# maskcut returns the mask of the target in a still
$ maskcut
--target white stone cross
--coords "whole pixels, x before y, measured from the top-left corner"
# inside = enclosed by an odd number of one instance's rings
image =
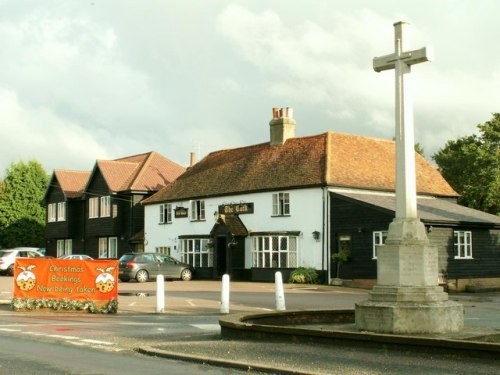
[[[417,218],[416,181],[414,143],[413,111],[411,97],[411,91],[409,85],[409,77],[404,78],[410,71],[410,66],[416,64],[423,62],[430,61],[430,52],[425,47],[417,50],[405,51],[403,47],[403,27],[408,24],[404,22],[398,22],[394,24],[395,32],[395,52],[391,54],[380,57],[373,58],[373,67],[376,72],[380,72],[386,70],[395,69],[396,91],[396,201],[396,218]]]

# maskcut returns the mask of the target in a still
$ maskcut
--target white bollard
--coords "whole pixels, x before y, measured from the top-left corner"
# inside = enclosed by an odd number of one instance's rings
[[[275,288],[276,306],[276,310],[281,311],[282,311],[286,310],[285,303],[284,290],[281,271],[280,273],[279,271],[275,273]]]
[[[157,275],[156,282],[157,282],[156,289],[156,313],[164,313],[165,307],[164,285],[164,276],[160,274],[161,275]]]
[[[222,278],[221,302],[220,313],[223,314],[228,314],[229,312],[230,287],[230,278],[228,274],[224,274]]]

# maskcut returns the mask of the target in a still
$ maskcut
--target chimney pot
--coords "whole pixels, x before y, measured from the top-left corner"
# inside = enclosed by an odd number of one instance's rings
[[[279,118],[279,108],[275,108],[277,107],[273,108],[272,107],[273,119],[275,119]]]
[[[295,136],[295,127],[296,123],[293,117],[293,111],[292,107],[283,107],[281,108],[273,108],[273,118],[269,124],[270,126],[270,142],[271,146],[282,145],[285,143],[287,139],[294,138]]]
[[[191,152],[190,155],[190,167],[194,166],[195,163],[196,165],[196,154],[195,152]]]

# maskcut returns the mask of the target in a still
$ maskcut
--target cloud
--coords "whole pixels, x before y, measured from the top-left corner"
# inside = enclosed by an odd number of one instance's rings
[[[43,154],[43,162],[52,165],[57,165],[57,169],[76,169],[74,165],[81,165],[82,159],[90,166],[83,169],[90,169],[97,158],[109,158],[106,149],[84,129],[75,124],[59,118],[55,114],[44,108],[29,108],[21,106],[15,94],[9,91],[0,89],[0,137],[4,145],[15,145],[15,147],[3,147],[2,157],[13,162],[31,159],[40,160],[38,156]]]

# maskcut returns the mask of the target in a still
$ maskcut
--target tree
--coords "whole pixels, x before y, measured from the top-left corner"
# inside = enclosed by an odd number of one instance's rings
[[[30,246],[37,247],[43,247],[44,243],[45,210],[41,203],[47,187],[49,177],[41,165],[36,161],[31,160],[27,164],[21,161],[17,163],[12,163],[6,172],[6,177],[0,183],[0,247]]]
[[[459,203],[467,206],[494,214],[500,215],[500,113],[494,113],[491,120],[476,126],[479,130],[479,135],[474,134],[469,136],[465,136],[453,141],[448,141],[433,157],[438,166],[441,173],[451,186],[460,194]]]

